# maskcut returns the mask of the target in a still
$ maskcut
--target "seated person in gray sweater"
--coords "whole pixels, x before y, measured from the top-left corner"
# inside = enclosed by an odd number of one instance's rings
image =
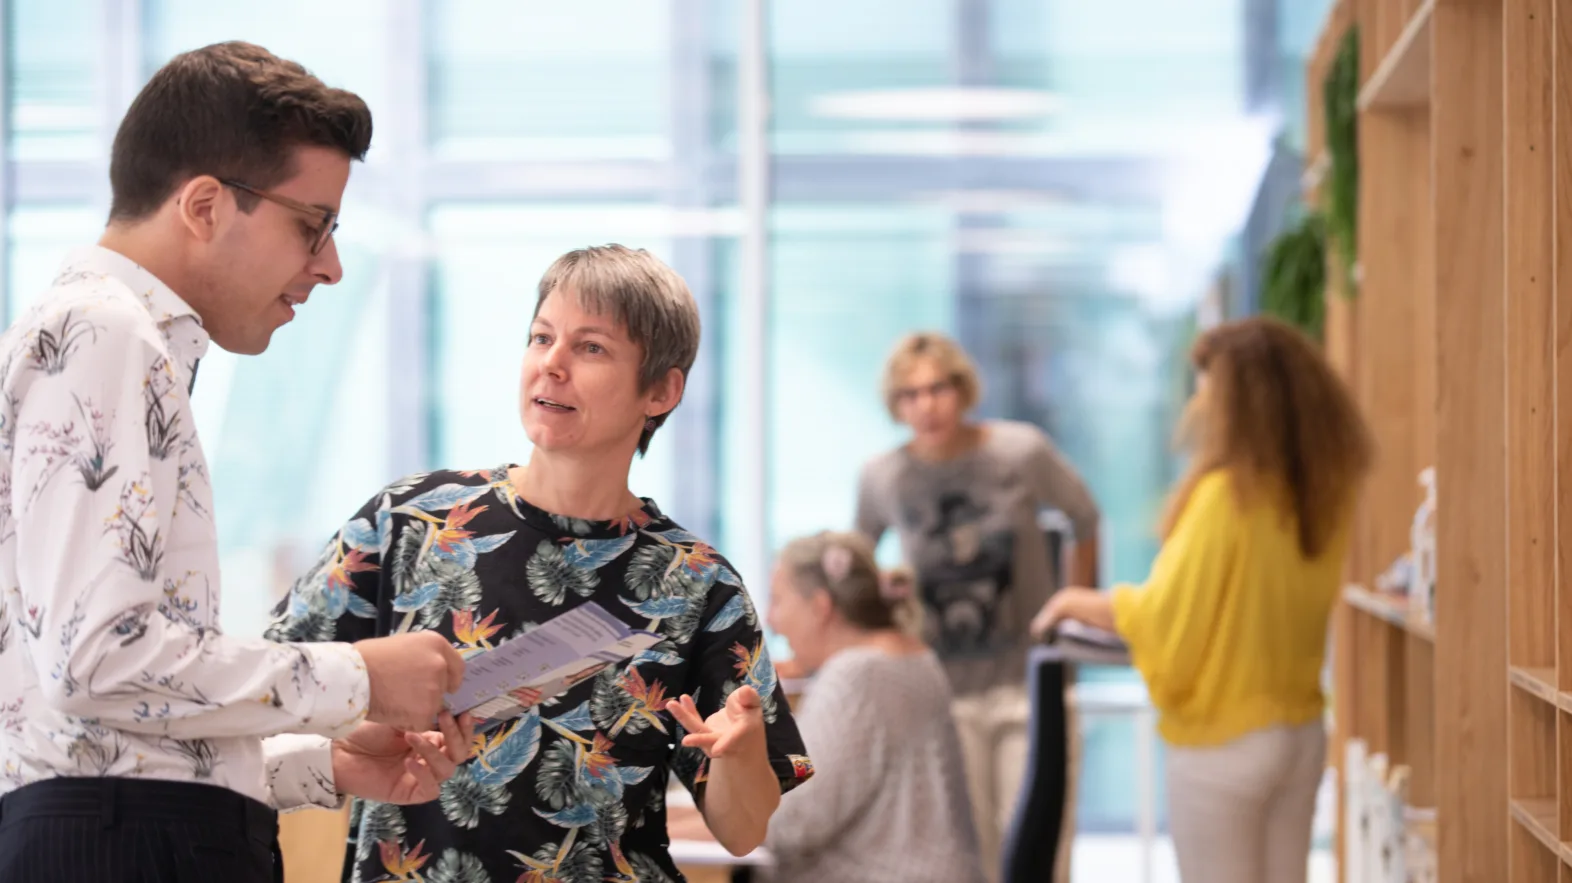
[[[771,883],[927,883],[980,883],[984,878],[946,674],[932,650],[900,628],[900,609],[913,603],[910,581],[881,579],[870,542],[858,534],[825,532],[791,542],[780,554],[770,590],[769,625],[790,643],[796,661],[812,676],[795,719],[814,758],[816,776],[784,799],[769,823],[766,844],[775,860]]]

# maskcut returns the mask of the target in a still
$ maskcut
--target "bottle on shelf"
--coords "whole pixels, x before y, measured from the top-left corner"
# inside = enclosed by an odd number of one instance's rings
[[[1409,586],[1410,609],[1418,612],[1425,622],[1433,621],[1436,570],[1435,523],[1437,490],[1435,469],[1432,465],[1419,472],[1419,484],[1425,489],[1425,497],[1416,511],[1411,528],[1412,579]]]

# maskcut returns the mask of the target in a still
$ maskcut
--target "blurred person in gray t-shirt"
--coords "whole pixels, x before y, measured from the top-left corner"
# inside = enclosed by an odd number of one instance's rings
[[[1098,510],[1079,475],[1040,428],[1018,421],[969,419],[981,387],[974,364],[956,342],[938,333],[918,333],[901,340],[888,360],[883,385],[885,403],[893,418],[912,429],[910,441],[870,460],[861,471],[855,527],[876,543],[889,528],[897,531],[905,561],[914,569],[924,608],[923,632],[950,677],[984,861],[991,880],[999,878],[1002,841],[1013,813],[1027,761],[1029,705],[1025,685],[1030,622],[1056,586],[1048,541],[1037,520],[1043,508],[1059,509],[1068,517],[1075,532],[1068,579],[1071,585],[1097,586]],[[1077,740],[1072,736],[1069,797],[1073,802]],[[1061,859],[1067,859],[1072,812],[1066,812]],[[1068,883],[1068,861],[1061,860],[1055,883]]]

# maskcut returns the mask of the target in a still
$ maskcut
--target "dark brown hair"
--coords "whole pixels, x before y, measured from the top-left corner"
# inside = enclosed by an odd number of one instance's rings
[[[112,189],[111,222],[139,221],[155,213],[186,180],[203,174],[236,181],[261,189],[271,188],[293,176],[293,149],[306,145],[337,149],[353,160],[362,160],[371,145],[372,115],[363,100],[352,92],[328,87],[298,63],[281,59],[259,46],[242,42],[226,42],[183,53],[157,71],[130,105],[113,142],[110,170]],[[242,210],[250,212],[258,201],[256,196],[237,190],[235,199]]]
[[[1257,494],[1283,487],[1296,520],[1301,554],[1312,559],[1326,549],[1342,522],[1349,516],[1358,485],[1370,467],[1374,448],[1366,425],[1353,398],[1315,344],[1290,325],[1269,317],[1252,317],[1219,325],[1201,334],[1192,348],[1191,363],[1206,376],[1205,387],[1193,398],[1180,424],[1180,440],[1190,448],[1191,463],[1169,500],[1161,531],[1165,538],[1171,532],[1202,475],[1215,470],[1226,470],[1242,505]]]

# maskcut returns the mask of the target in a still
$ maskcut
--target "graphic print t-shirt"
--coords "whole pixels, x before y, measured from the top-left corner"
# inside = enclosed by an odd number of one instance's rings
[[[405,807],[357,801],[351,837],[354,880],[414,879],[474,883],[523,879],[584,883],[618,880],[662,881],[680,879],[667,850],[665,797],[671,773],[702,801],[708,763],[702,752],[680,746],[683,733],[664,705],[667,700],[690,692],[707,718],[741,685],[753,686],[763,699],[769,757],[784,792],[812,775],[812,768],[764,645],[757,612],[731,565],[712,548],[661,514],[653,501],[622,522],[598,522],[561,518],[532,506],[515,495],[506,465],[480,472],[436,472],[404,479],[376,496],[328,543],[316,565],[280,604],[268,636],[279,641],[351,641],[417,629],[435,629],[468,654],[491,647],[590,600],[637,628],[658,632],[665,639],[623,664],[615,664],[477,739],[477,755],[444,784],[438,802]]]
[[[1010,421],[989,421],[977,449],[943,462],[922,461],[900,447],[870,461],[862,472],[857,508],[857,529],[877,541],[888,528],[898,532],[905,561],[915,570],[924,606],[924,635],[944,664],[955,691],[962,695],[1024,680],[1029,622],[1055,587],[1047,540],[1037,523],[1042,507],[1060,508],[1070,519],[1078,536],[1089,536],[1095,529],[1099,512],[1078,475],[1043,432],[1030,424]]]

